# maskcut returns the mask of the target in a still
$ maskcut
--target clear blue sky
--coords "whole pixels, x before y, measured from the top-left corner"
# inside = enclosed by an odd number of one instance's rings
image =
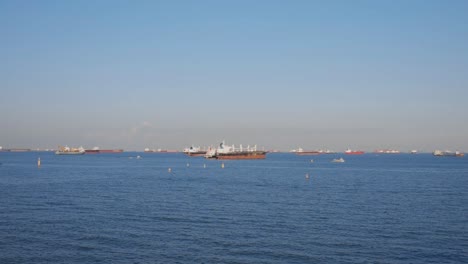
[[[347,148],[371,150],[379,148],[416,149],[431,151],[438,148],[468,150],[468,1],[180,1],[0,1],[0,147],[52,148],[61,145],[142,150],[146,147],[180,149],[191,144],[210,145],[224,139],[231,144],[257,144],[266,148],[287,150],[299,147],[306,149],[326,148],[341,151]]]

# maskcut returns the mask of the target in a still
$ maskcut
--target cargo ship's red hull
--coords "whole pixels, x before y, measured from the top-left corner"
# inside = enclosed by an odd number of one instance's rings
[[[345,152],[345,154],[352,155],[359,155],[364,154],[364,151],[352,151],[350,152]]]
[[[241,160],[260,159],[265,159],[266,157],[266,152],[264,151],[255,151],[253,152],[247,152],[227,153],[222,154],[224,153],[217,154],[215,158],[221,160]]]

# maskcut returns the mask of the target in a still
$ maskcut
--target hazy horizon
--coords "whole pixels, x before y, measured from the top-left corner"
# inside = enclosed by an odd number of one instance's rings
[[[298,148],[343,151],[347,148],[364,150],[387,149],[432,151],[436,149],[468,151],[468,125],[466,121],[468,90],[468,1],[230,1],[12,1],[0,0],[0,32],[3,37],[0,46],[0,145],[4,148],[55,148],[59,145],[108,148],[122,148],[126,150],[161,149],[182,149],[191,145],[202,146],[215,145],[224,140],[229,144],[255,145],[269,149],[288,150]]]

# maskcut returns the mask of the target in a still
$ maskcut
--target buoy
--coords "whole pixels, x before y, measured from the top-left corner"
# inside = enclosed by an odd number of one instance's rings
[[[41,167],[41,161],[39,156],[37,163],[37,166],[40,167]]]
[[[171,171],[171,168],[168,168],[168,172],[171,173],[172,169]]]
[[[188,162],[187,165],[188,168],[190,166]]]
[[[312,163],[315,161],[312,159],[309,161]]]
[[[310,177],[308,173],[306,173],[305,176],[306,179],[309,179]]]
[[[221,166],[221,168],[224,168],[224,163],[222,163]]]
[[[204,163],[203,168],[206,168],[206,164],[205,165]]]

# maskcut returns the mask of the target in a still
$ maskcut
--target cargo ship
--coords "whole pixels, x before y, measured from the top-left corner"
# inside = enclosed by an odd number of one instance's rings
[[[9,149],[1,150],[0,151],[17,152],[30,152],[31,150],[32,149],[18,148],[13,148]]]
[[[158,149],[153,149],[145,148],[144,151],[146,153],[177,153],[180,151],[174,150]]]
[[[358,150],[358,151],[353,150],[349,149],[348,149],[343,153],[350,155],[358,155],[366,153],[363,151]]]
[[[85,149],[81,147],[79,148],[71,148],[67,146],[63,147],[64,146],[59,146],[57,151],[54,153],[57,155],[81,155],[85,154]]]
[[[400,152],[399,150],[389,149],[382,149],[378,150],[375,150],[374,153],[383,154],[399,154]]]
[[[161,152],[163,151],[160,149],[157,150],[153,149],[145,148],[144,151],[146,153]]]
[[[298,155],[311,155],[328,154],[337,154],[335,153],[337,152],[326,149],[326,150],[321,149],[317,150],[312,150],[306,151],[301,148],[297,148],[299,149],[294,149],[288,152],[294,153]]]
[[[322,153],[324,151],[315,150],[305,151],[301,148],[300,148],[295,151],[296,156],[297,155],[318,155]]]
[[[459,151],[451,152],[453,151],[445,151],[435,150],[433,153],[434,156],[440,156],[457,157],[463,157],[464,155],[465,154]]]
[[[201,148],[199,147],[190,146],[189,148],[185,148],[183,152],[185,154],[189,156],[199,157],[200,156],[205,156],[207,152],[206,150],[201,150]]]
[[[0,151],[3,152],[30,152],[31,150],[31,149],[15,148],[10,149],[6,149],[0,148]]]
[[[241,144],[239,148],[236,149],[234,145],[230,146],[226,146],[223,140],[217,149],[211,148],[206,152],[205,157],[209,159],[232,160],[240,160],[261,159],[265,159],[267,151],[261,151],[257,150],[256,144],[252,149],[249,145],[247,148],[243,148]]]

